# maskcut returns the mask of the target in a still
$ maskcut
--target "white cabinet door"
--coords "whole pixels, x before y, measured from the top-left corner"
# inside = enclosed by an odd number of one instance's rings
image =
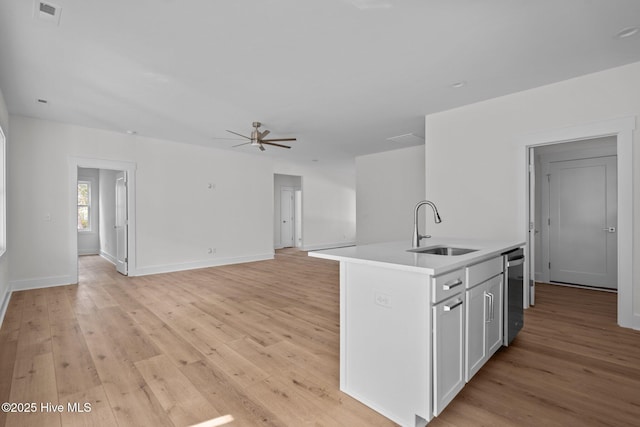
[[[487,282],[489,299],[488,315],[489,321],[487,324],[486,332],[487,358],[489,358],[502,346],[503,338],[503,274],[495,277]]]
[[[467,302],[466,309],[466,372],[465,378],[468,382],[482,366],[487,357],[486,334],[488,298],[485,285],[479,285],[466,292],[466,298]]]
[[[503,275],[500,274],[467,291],[466,324],[466,343],[465,360],[466,368],[465,378],[468,382],[502,344],[503,311],[502,307],[503,283]]]
[[[437,416],[465,385],[464,343],[465,313],[464,301],[465,295],[462,293],[436,305],[432,308],[433,314],[433,364],[434,415]]]

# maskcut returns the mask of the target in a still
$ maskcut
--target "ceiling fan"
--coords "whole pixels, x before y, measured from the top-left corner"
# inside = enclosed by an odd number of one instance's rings
[[[248,142],[232,146],[235,147],[250,144],[257,147],[262,151],[265,151],[263,144],[275,146],[289,149],[292,147],[285,145],[276,143],[276,142],[291,141],[296,141],[296,138],[265,139],[263,138],[271,132],[269,130],[259,131],[259,127],[261,126],[261,122],[253,122],[252,125],[254,129],[251,133],[250,137],[228,130],[226,131],[239,136],[249,140]]]

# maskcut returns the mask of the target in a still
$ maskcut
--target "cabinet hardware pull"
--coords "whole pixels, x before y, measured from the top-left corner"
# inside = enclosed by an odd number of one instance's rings
[[[449,290],[462,284],[463,283],[461,279],[456,279],[445,283],[444,285],[443,283],[443,290]]]
[[[484,292],[485,306],[485,311],[484,315],[485,319],[485,323],[489,323],[491,321],[490,316],[491,315],[490,311],[491,309],[490,294],[486,292]]]
[[[489,293],[490,301],[490,321],[492,322],[494,319],[494,297],[493,293]]]
[[[444,311],[451,311],[457,307],[463,304],[463,302],[464,301],[460,300],[455,303],[456,304],[450,305],[446,305],[443,307]]]

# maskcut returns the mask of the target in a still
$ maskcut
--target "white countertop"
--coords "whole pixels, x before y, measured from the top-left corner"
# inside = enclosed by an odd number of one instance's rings
[[[432,237],[421,241],[420,248],[427,248],[437,246],[446,246],[462,248],[477,249],[476,251],[461,255],[451,256],[424,254],[406,251],[412,249],[410,241],[405,241],[363,245],[309,252],[309,256],[339,261],[372,265],[407,271],[413,271],[433,275],[437,275],[490,258],[497,256],[505,252],[525,245],[525,242],[517,241],[503,241],[481,240],[438,237]]]

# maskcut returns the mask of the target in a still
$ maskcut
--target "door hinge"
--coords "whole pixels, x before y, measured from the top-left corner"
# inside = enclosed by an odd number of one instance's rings
[[[548,268],[551,269],[551,264],[549,261],[548,266]]]
[[[551,221],[549,217],[547,223],[548,221],[548,225],[552,224],[551,223]]]
[[[127,263],[128,263],[128,257],[125,257],[124,262]]]

